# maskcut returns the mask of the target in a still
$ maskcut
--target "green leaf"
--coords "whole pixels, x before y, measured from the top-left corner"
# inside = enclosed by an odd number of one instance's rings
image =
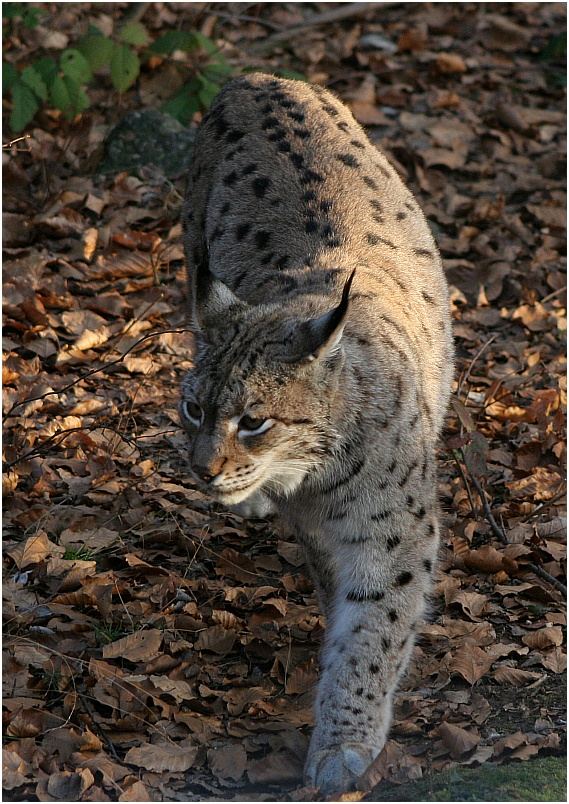
[[[39,107],[38,100],[30,88],[20,81],[17,81],[12,87],[12,102],[13,106],[10,116],[10,126],[15,133],[21,132],[33,118]]]
[[[213,100],[219,92],[220,88],[219,84],[210,81],[202,74],[198,74],[197,77],[200,83],[200,87],[198,94],[200,100],[203,106],[207,109],[211,104]]]
[[[208,54],[211,55],[218,52],[219,49],[215,43],[209,38],[203,34],[197,31],[193,34],[198,45],[200,47]]]
[[[24,3],[2,3],[2,18],[12,19],[17,17],[21,17],[24,12],[25,7]]]
[[[62,76],[56,75],[50,87],[50,99],[54,106],[64,112],[67,112],[71,107],[71,101],[67,85]]]
[[[33,67],[43,81],[45,85],[49,88],[53,82],[57,74],[57,65],[53,58],[45,57],[34,63]]]
[[[92,75],[91,69],[87,60],[83,54],[78,49],[65,49],[60,56],[60,65],[61,69],[65,75],[80,84],[86,83],[91,79]]]
[[[88,108],[90,104],[88,97],[78,82],[69,76],[64,76],[64,81],[66,85],[70,102],[70,108],[66,114],[71,118]]]
[[[102,68],[110,65],[114,44],[112,40],[99,33],[90,33],[78,42],[77,48],[83,55],[86,59],[92,71],[95,72]]]
[[[45,13],[43,9],[26,4],[26,8],[22,16],[23,23],[26,27],[34,29],[38,25],[40,18]]]
[[[191,32],[175,30],[176,31],[170,31],[156,39],[149,49],[151,52],[163,55],[168,55],[176,50],[180,50],[189,52],[196,49],[198,45],[195,33]]]
[[[176,118],[181,123],[186,124],[190,122],[194,113],[201,108],[200,100],[198,95],[199,87],[199,82],[195,79],[187,83],[171,98],[162,106],[162,110]]]
[[[22,71],[21,78],[22,82],[28,86],[41,100],[46,101],[48,97],[48,90],[42,78],[33,66],[29,66]]]
[[[119,31],[119,38],[127,44],[135,46],[144,46],[148,44],[150,38],[148,32],[143,24],[139,22],[129,22]]]
[[[2,62],[2,84],[3,94],[5,94],[7,90],[11,88],[18,79],[19,78],[19,74],[17,70],[11,63],[7,62]]]
[[[233,67],[223,59],[207,64],[202,70],[202,75],[214,83],[217,82],[222,81],[233,72]]]
[[[129,46],[116,44],[114,47],[111,60],[111,79],[114,87],[120,92],[126,91],[134,82],[139,74],[140,66],[140,62],[138,56],[130,50]]]
[[[82,111],[89,106],[89,99],[77,81],[69,76],[61,76],[57,75],[52,84],[50,90],[50,95],[52,103],[63,112],[66,118],[70,119]]]

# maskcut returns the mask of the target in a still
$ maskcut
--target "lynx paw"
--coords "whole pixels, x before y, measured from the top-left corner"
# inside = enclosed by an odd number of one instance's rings
[[[374,759],[376,753],[373,749],[358,743],[348,743],[317,751],[309,756],[305,770],[306,783],[319,788],[323,794],[339,793],[352,789],[356,781],[364,772]]]
[[[238,515],[246,519],[264,519],[275,515],[278,511],[277,506],[267,497],[261,493],[255,493],[245,500],[235,505],[231,506],[231,510]]]

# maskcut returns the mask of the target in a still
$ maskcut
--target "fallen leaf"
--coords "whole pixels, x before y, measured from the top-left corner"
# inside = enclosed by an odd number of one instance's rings
[[[466,72],[466,64],[460,55],[448,53],[438,53],[435,63],[438,70],[443,74],[462,73]]]
[[[228,745],[214,747],[208,750],[207,755],[209,767],[215,775],[225,779],[230,779],[237,782],[242,776],[245,770],[247,763],[247,753],[241,744],[233,742]]]
[[[149,629],[147,630],[141,630],[117,640],[103,647],[103,658],[108,659],[123,658],[133,662],[147,662],[155,658],[159,655],[159,651],[162,641],[162,633],[156,629]]]
[[[480,735],[474,733],[448,722],[443,722],[439,727],[438,732],[445,746],[453,758],[458,758],[474,749],[480,741]]]
[[[483,650],[475,645],[466,644],[459,648],[447,663],[448,668],[451,673],[457,673],[469,683],[473,685],[489,671],[494,659]]]
[[[48,794],[57,800],[66,801],[80,801],[85,791],[94,783],[94,776],[88,768],[81,768],[75,772],[67,771],[63,771],[50,774],[47,783],[46,789]]]
[[[193,766],[198,752],[198,747],[193,744],[190,738],[178,743],[165,743],[155,744],[147,743],[139,747],[132,748],[126,753],[124,761],[153,772],[162,773],[166,771],[179,772],[186,771]]]
[[[145,802],[150,802],[154,800],[148,791],[145,785],[140,781],[136,781],[132,785],[128,787],[119,795],[118,801]]]
[[[496,668],[493,674],[493,678],[500,684],[507,684],[519,687],[527,685],[542,678],[542,674],[535,672],[522,670],[514,667],[509,667],[504,665]]]
[[[227,629],[220,625],[216,625],[201,631],[196,641],[194,646],[196,650],[211,651],[220,655],[224,655],[230,652],[232,648],[237,636],[235,632]]]
[[[563,641],[563,633],[561,627],[557,626],[553,626],[540,629],[532,632],[522,637],[522,642],[526,645],[533,649],[540,650],[547,650],[548,648],[562,645]]]

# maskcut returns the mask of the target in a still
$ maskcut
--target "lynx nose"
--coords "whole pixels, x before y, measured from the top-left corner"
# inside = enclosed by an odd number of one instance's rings
[[[218,475],[213,473],[211,467],[207,467],[195,465],[192,467],[194,472],[200,479],[206,483],[210,483]]]
[[[226,461],[224,457],[218,455],[212,458],[211,455],[202,457],[194,455],[194,459],[198,458],[192,462],[192,470],[202,481],[209,484],[219,476]]]

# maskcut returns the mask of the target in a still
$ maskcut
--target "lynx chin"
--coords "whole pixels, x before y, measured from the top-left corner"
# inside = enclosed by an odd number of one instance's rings
[[[393,695],[413,649],[415,631],[425,611],[438,545],[435,448],[447,406],[453,369],[453,352],[447,288],[438,252],[420,207],[383,154],[368,139],[347,108],[333,95],[319,86],[255,74],[231,81],[218,96],[198,131],[193,169],[183,215],[189,282],[191,326],[195,334],[195,367],[183,380],[180,416],[188,435],[188,462],[197,483],[214,498],[253,517],[277,512],[295,533],[315,581],[327,623],[315,709],[315,723],[305,768],[306,782],[328,793],[348,788],[380,752],[389,732]]]

